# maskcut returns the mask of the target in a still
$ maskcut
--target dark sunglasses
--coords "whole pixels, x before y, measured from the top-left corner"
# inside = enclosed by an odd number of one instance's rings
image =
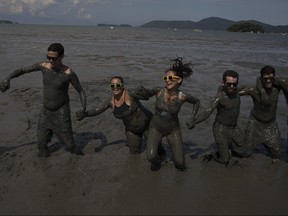
[[[181,78],[178,76],[163,76],[163,79],[164,81],[171,80],[169,81],[174,80]]]
[[[46,57],[50,62],[50,60],[55,61],[60,57],[51,57],[47,55]]]
[[[112,89],[122,88],[123,87],[123,83],[114,83],[110,84],[111,89],[114,90]]]
[[[269,76],[267,77],[262,77],[262,78],[266,83],[268,80],[273,81],[275,77],[273,76]]]
[[[226,87],[227,86],[233,87],[231,86],[235,87],[239,84],[237,83],[225,83]]]

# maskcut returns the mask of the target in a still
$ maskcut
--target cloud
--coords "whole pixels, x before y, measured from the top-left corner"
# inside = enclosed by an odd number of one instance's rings
[[[87,14],[84,8],[80,8],[78,11],[77,16],[79,19],[88,20],[89,20],[93,17],[88,13]]]
[[[85,20],[89,20],[93,18],[91,14],[91,8],[98,6],[105,5],[110,2],[106,0],[87,0],[83,1],[79,0],[9,0],[0,0],[0,14],[13,15],[26,15],[34,17],[38,16],[47,18],[51,17],[55,18],[63,16],[63,15],[73,17],[74,19]]]
[[[51,6],[52,5],[56,4],[56,1],[54,0],[13,0],[9,1],[5,0],[0,0],[0,14],[15,14],[17,15],[22,14],[27,12],[33,15],[40,13],[46,8]]]

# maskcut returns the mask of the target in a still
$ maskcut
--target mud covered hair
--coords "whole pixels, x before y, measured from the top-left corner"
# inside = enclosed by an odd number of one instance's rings
[[[168,71],[172,71],[175,72],[175,75],[181,77],[183,79],[190,77],[193,73],[192,67],[191,69],[190,66],[192,66],[192,63],[190,62],[184,64],[182,61],[184,59],[180,57],[176,57],[178,58],[170,60],[170,68],[169,68],[164,72],[167,73]]]
[[[110,83],[113,79],[119,79],[120,80],[122,84],[124,84],[124,80],[123,77],[119,76],[114,76],[110,79]]]
[[[237,78],[237,83],[239,79],[239,75],[236,71],[232,70],[226,70],[223,74],[222,78],[223,82],[226,82],[226,78],[227,76],[235,78]]]
[[[64,46],[63,48],[62,44],[58,43],[54,43],[50,45],[49,44],[48,51],[50,51],[57,52],[59,56],[62,56],[64,53]]]
[[[275,77],[275,68],[269,65],[264,66],[262,69],[261,68],[260,74],[263,78],[264,74],[271,74],[272,73]]]

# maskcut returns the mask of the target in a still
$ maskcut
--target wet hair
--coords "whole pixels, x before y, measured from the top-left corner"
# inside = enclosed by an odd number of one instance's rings
[[[191,69],[190,66],[192,66],[192,63],[190,62],[184,64],[182,61],[184,59],[180,57],[178,57],[175,59],[170,60],[171,64],[170,68],[169,68],[164,72],[167,73],[168,71],[172,71],[176,74],[174,75],[181,77],[183,79],[190,77],[193,73],[192,67]]]
[[[239,80],[239,75],[236,71],[232,70],[227,70],[223,73],[223,77],[222,78],[224,82],[226,82],[226,78],[227,76],[235,78],[237,78],[237,83]]]
[[[120,80],[122,84],[124,84],[124,80],[123,77],[119,76],[113,76],[110,80],[110,84],[112,80],[115,79],[119,79]]]
[[[62,56],[64,53],[64,46],[63,48],[62,44],[58,43],[54,43],[50,45],[49,44],[48,51],[57,52],[59,56]]]
[[[264,66],[261,70],[260,73],[260,74],[262,77],[266,74],[271,74],[272,73],[275,77],[275,68],[269,65]]]

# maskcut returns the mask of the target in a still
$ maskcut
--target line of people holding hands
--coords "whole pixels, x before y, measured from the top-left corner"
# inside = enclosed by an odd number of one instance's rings
[[[0,83],[0,90],[4,92],[9,89],[11,80],[24,74],[36,71],[41,71],[43,76],[43,106],[40,112],[37,128],[37,144],[39,151],[39,157],[48,157],[50,153],[48,149],[48,145],[54,133],[68,148],[72,154],[83,155],[82,150],[74,143],[68,91],[70,82],[79,94],[81,108],[75,113],[79,121],[87,117],[91,117],[101,114],[109,108],[115,117],[123,121],[128,146],[131,154],[141,154],[142,141],[144,137],[147,143],[146,148],[147,159],[151,164],[151,171],[159,170],[165,151],[161,141],[165,137],[172,151],[172,159],[176,168],[181,171],[186,169],[181,130],[178,115],[182,105],[186,102],[192,104],[191,114],[187,119],[186,124],[189,129],[193,129],[196,125],[207,119],[216,109],[216,114],[213,126],[213,134],[217,147],[217,152],[212,158],[222,164],[228,165],[232,154],[241,157],[250,157],[256,145],[264,143],[274,162],[282,158],[281,138],[276,119],[276,114],[279,94],[282,90],[288,104],[288,80],[279,78],[275,75],[275,70],[272,66],[266,65],[261,70],[254,87],[244,86],[238,86],[239,75],[236,71],[228,70],[223,73],[223,80],[211,102],[206,108],[200,109],[200,100],[196,97],[180,90],[182,82],[193,74],[192,63],[183,63],[183,59],[178,57],[172,60],[170,66],[165,72],[163,78],[165,87],[155,87],[150,89],[140,86],[135,89],[126,89],[122,76],[115,76],[110,79],[110,87],[113,94],[94,108],[86,109],[86,96],[76,73],[69,67],[63,64],[64,48],[60,43],[53,43],[47,48],[47,61],[37,63],[29,67],[17,69]],[[241,103],[240,96],[249,95],[253,101],[253,105],[247,125],[244,131],[237,125]],[[155,109],[153,113],[144,107],[140,100],[147,100],[155,96]]]

